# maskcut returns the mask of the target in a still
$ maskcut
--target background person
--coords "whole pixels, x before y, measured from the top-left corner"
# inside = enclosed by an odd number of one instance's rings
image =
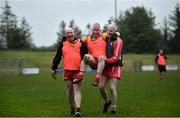
[[[162,49],[160,49],[158,54],[155,59],[155,63],[157,64],[160,75],[160,79],[165,78],[166,78],[166,73],[165,75],[166,71],[166,64],[167,58],[164,53]]]

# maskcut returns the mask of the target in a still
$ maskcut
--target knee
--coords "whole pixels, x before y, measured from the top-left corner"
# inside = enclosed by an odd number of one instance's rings
[[[101,91],[105,90],[105,85],[101,84],[99,84],[99,87]]]
[[[78,85],[74,86],[74,91],[77,92],[75,91],[80,91],[80,87],[81,86]]]
[[[116,91],[116,87],[112,86],[110,86],[110,89],[111,93],[115,93]]]
[[[101,56],[98,57],[98,61],[101,62],[105,61],[106,59],[106,57],[101,55]]]
[[[73,87],[72,86],[68,86],[67,88],[67,92],[70,94],[74,93],[73,92]]]
[[[92,59],[93,60],[91,55],[87,54],[85,54],[83,58],[83,60],[86,65],[90,65],[92,63]]]

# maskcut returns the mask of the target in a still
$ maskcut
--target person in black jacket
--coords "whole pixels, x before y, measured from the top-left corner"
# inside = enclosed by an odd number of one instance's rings
[[[57,67],[61,60],[61,58],[63,58],[64,74],[64,79],[66,83],[67,87],[67,93],[70,105],[71,110],[71,114],[75,114],[75,116],[81,116],[80,110],[81,100],[81,95],[80,88],[81,80],[83,79],[83,75],[79,75],[80,71],[80,65],[82,61],[84,55],[88,53],[88,51],[86,45],[79,39],[74,36],[74,30],[71,28],[67,28],[65,31],[66,35],[59,44],[56,55],[55,56],[52,63],[52,75],[55,76],[56,71]],[[77,83],[73,83],[73,79],[74,80],[76,79],[80,80],[75,82]]]
[[[115,24],[110,24],[109,26],[108,24],[108,29],[107,33],[109,36],[109,37],[106,41],[106,54],[107,58],[105,61],[105,65],[106,65],[103,72],[103,76],[100,80],[100,81],[99,85],[101,94],[105,102],[103,111],[104,113],[107,112],[109,106],[111,105],[112,111],[111,109],[111,113],[116,113],[116,109],[117,93],[116,87],[117,85],[117,81],[118,79],[122,79],[122,65],[123,67],[122,60],[122,52],[123,42],[121,38],[117,35],[116,31],[117,29]],[[107,92],[106,88],[107,82],[109,82],[110,88],[111,98],[109,98]]]

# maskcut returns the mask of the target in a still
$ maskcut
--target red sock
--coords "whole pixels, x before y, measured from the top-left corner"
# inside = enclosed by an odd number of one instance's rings
[[[76,109],[76,112],[80,112],[80,108],[78,106]]]

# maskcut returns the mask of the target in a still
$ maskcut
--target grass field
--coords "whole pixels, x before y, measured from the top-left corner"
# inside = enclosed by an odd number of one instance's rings
[[[98,88],[91,86],[91,81],[93,76],[95,76],[94,73],[90,73],[86,74],[85,79],[82,84],[82,116],[87,117],[91,116],[94,117],[105,117],[107,116],[112,117],[112,116],[116,117],[120,116],[125,117],[137,116],[150,117],[148,116],[155,117],[179,117],[180,115],[180,73],[178,70],[173,72],[167,72],[168,79],[160,80],[157,72],[124,72],[123,79],[124,80],[118,81],[118,93],[117,114],[113,115],[109,112],[105,114],[102,113],[103,101],[100,95]],[[69,113],[69,107],[67,103],[66,90],[65,82],[63,80],[63,75],[58,73],[58,79],[56,80],[51,79],[49,73],[42,73],[38,75],[19,76],[15,75],[0,75],[0,116],[2,117],[6,116],[21,117],[33,116],[40,117],[72,117]]]
[[[105,116],[113,117],[120,116],[124,117],[139,116],[150,117],[148,116],[165,117],[180,117],[180,71],[167,72],[168,79],[160,80],[158,72],[133,72],[133,65],[134,61],[142,61],[146,64],[154,64],[154,59],[155,55],[143,55],[129,54],[124,56],[124,65],[123,80],[118,81],[118,88],[117,86],[118,93],[117,114],[113,115],[109,112],[105,114],[102,113],[103,101],[100,95],[98,88],[91,86],[91,82],[96,73],[89,73],[85,75],[85,80],[82,84],[81,91],[82,89],[82,116],[87,117],[91,116],[98,117],[107,117]],[[56,52],[43,52],[21,51],[0,51],[0,58],[25,58],[26,62],[25,67],[40,67],[40,75],[29,75],[19,76],[15,74],[6,75],[0,74],[0,117],[9,117],[14,116],[25,117],[29,116],[30,117],[34,116],[39,117],[70,117],[68,103],[66,95],[66,86],[62,74],[58,74],[58,80],[52,80],[49,75],[51,64],[52,59]],[[176,64],[180,65],[180,55],[168,55],[168,63],[172,64]],[[3,66],[0,68],[3,69]]]
[[[41,71],[45,71],[48,72],[51,66],[51,63],[54,56],[56,52],[46,52],[38,51],[40,52],[26,51],[0,51],[0,58],[25,58],[26,62],[26,67],[39,67]],[[133,66],[135,61],[141,61],[145,64],[154,64],[154,59],[156,55],[150,54],[143,55],[131,54],[124,54],[124,71],[134,71],[134,70]],[[179,67],[180,69],[180,55],[167,55],[168,59],[168,64],[177,64]]]

